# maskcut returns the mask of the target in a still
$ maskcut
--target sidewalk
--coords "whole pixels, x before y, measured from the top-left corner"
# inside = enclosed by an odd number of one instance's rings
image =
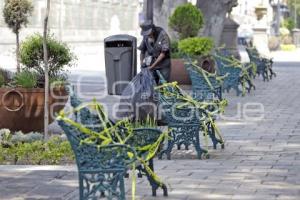
[[[76,65],[69,70],[73,73],[83,72],[98,73],[105,73],[104,47],[103,43],[90,43],[84,44],[70,45],[72,51],[77,57]],[[0,66],[10,70],[15,70],[16,63],[15,62],[15,57],[14,50],[15,46],[11,45],[1,49],[0,56],[1,63]],[[279,62],[300,62],[300,47],[294,51],[277,51],[271,52],[270,57],[274,58],[274,61]],[[239,46],[239,50],[242,62],[249,62],[249,58],[247,53],[244,47]]]
[[[195,160],[195,151],[191,150],[183,153],[175,151],[175,159],[170,161],[164,160],[155,160],[155,169],[158,175],[167,183],[169,190],[169,198],[164,198],[159,190],[157,198],[151,197],[151,190],[145,177],[137,181],[137,200],[188,200],[217,199],[223,200],[230,199],[279,200],[284,199],[299,200],[300,194],[300,106],[299,102],[300,96],[299,90],[300,80],[300,67],[294,67],[287,63],[274,66],[278,75],[276,79],[264,83],[259,77],[255,81],[257,90],[244,97],[236,97],[233,92],[224,96],[230,101],[226,113],[227,119],[218,121],[227,144],[224,150],[210,150],[211,158],[207,160]],[[74,200],[78,199],[78,188],[76,166],[41,166],[36,167],[30,166],[0,166],[0,200],[13,200],[26,199],[35,200],[39,199]],[[261,103],[264,108],[264,118],[257,121],[246,118],[245,109],[255,103]],[[127,179],[126,184],[129,200],[131,192],[131,183]],[[242,108],[241,112],[237,112],[238,107]],[[249,114],[257,116],[259,112]]]
[[[300,48],[298,48],[294,51],[277,51],[271,52],[271,57],[273,57],[275,62],[300,62]]]
[[[268,57],[273,58],[274,63],[275,62],[300,62],[300,48],[295,49],[297,50],[291,51],[280,51],[282,50],[276,51],[271,51],[269,56],[268,54]],[[244,47],[243,46],[239,46],[239,52],[241,57],[241,61],[244,62],[249,62],[249,58],[247,53]]]

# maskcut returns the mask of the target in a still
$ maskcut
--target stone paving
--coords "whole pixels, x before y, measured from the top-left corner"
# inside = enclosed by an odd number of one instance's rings
[[[191,150],[183,153],[178,151],[174,152],[176,159],[170,161],[166,160],[155,160],[155,168],[158,174],[167,183],[169,190],[169,198],[164,198],[160,190],[157,197],[151,197],[151,190],[145,178],[138,179],[136,200],[175,200],[232,199],[241,200],[245,199],[268,200],[300,199],[300,105],[299,101],[300,97],[299,87],[300,83],[300,63],[277,63],[275,70],[278,74],[277,78],[265,83],[259,77],[255,81],[257,89],[246,97],[236,97],[234,92],[224,95],[230,100],[226,115],[218,123],[226,141],[225,150],[210,150],[211,158],[207,160],[194,160],[195,151]],[[54,167],[46,166],[40,167],[26,166],[0,166],[0,200],[37,199],[70,200],[78,199],[78,188],[76,166],[60,166]],[[251,113],[242,111],[248,108],[258,108],[258,104],[263,105],[264,113],[257,110]],[[128,179],[126,186],[128,193],[128,199],[130,199],[131,183]],[[263,118],[259,119],[260,115],[264,114]],[[238,107],[242,107],[240,113]]]

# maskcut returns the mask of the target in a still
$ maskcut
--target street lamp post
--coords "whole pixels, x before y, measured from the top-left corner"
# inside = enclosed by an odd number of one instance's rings
[[[294,18],[295,28],[297,28],[297,6],[296,8],[297,4],[297,0],[294,0]]]
[[[279,36],[280,34],[280,30],[279,32],[280,26],[280,18],[281,18],[280,14],[281,16],[280,11],[281,13],[280,8],[280,0],[277,0],[277,13],[276,17],[277,15],[276,22],[276,35]]]
[[[153,0],[147,0],[146,15],[147,20],[151,20],[153,23]]]
[[[272,6],[274,12],[276,8],[276,15],[274,21],[275,29],[274,27],[275,31],[274,29],[275,32],[275,35],[278,36],[280,35],[280,30],[279,32],[280,27],[281,11],[280,4],[280,0],[271,0],[269,1]]]

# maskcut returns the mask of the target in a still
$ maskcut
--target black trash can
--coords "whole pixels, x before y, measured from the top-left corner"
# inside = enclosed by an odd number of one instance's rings
[[[127,85],[137,73],[137,38],[129,35],[114,35],[109,37],[105,38],[104,42],[105,50],[105,63],[107,83],[108,94],[113,95],[121,95],[122,92]]]

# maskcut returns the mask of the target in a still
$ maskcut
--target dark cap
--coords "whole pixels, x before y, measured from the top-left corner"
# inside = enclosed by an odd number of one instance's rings
[[[140,23],[141,30],[142,28],[141,32],[141,35],[146,36],[150,35],[152,33],[154,26],[151,20],[148,20],[146,21],[141,24]]]

